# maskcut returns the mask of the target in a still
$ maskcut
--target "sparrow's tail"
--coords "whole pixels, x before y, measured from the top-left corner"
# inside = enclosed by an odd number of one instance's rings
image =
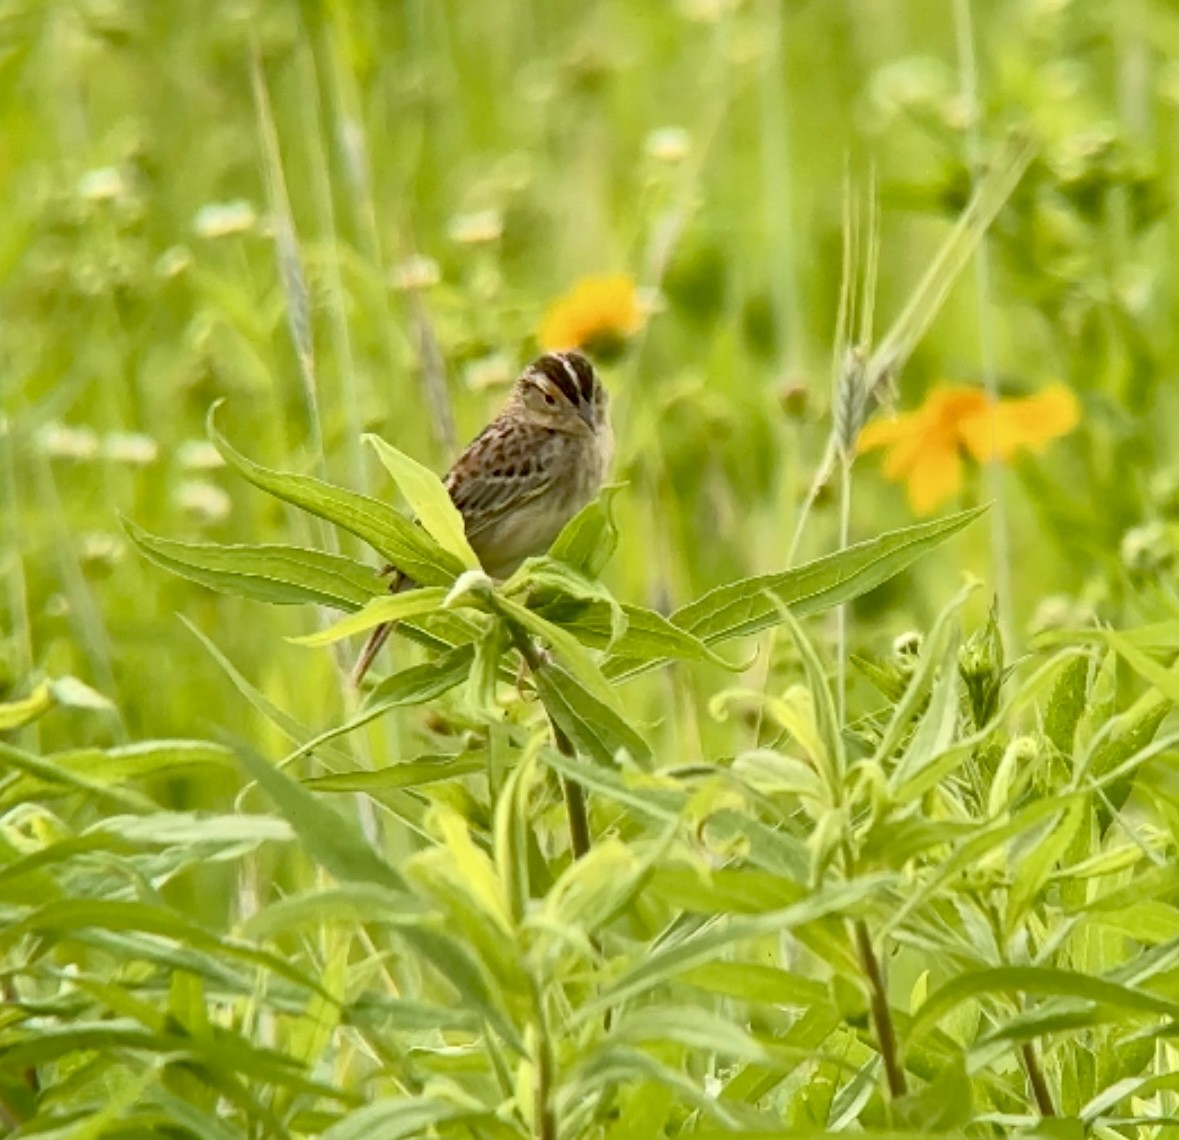
[[[386,622],[374,628],[369,635],[354,666],[350,676],[352,687],[359,688],[373,661],[396,626],[397,622]],[[390,593],[397,594],[413,588],[415,583],[393,567],[386,567],[381,573],[393,575],[389,587]]]
[[[391,633],[396,623],[392,622],[386,622],[374,628],[370,633],[351,672],[350,679],[353,688],[359,688],[370,666]]]

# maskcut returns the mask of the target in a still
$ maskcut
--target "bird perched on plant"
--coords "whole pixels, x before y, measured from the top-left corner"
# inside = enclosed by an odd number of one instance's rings
[[[516,380],[502,410],[460,455],[443,481],[464,522],[466,537],[486,572],[495,579],[509,576],[526,558],[543,553],[574,514],[597,495],[613,454],[613,436],[609,421],[607,395],[591,362],[578,352],[547,352],[528,365]],[[352,672],[353,683],[358,686],[395,623],[385,623],[373,629]],[[390,592],[398,593],[416,584],[393,568]]]

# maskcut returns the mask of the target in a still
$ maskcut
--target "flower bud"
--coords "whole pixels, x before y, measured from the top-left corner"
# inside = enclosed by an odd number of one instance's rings
[[[998,627],[997,606],[993,603],[986,624],[975,632],[959,650],[959,673],[965,685],[975,726],[980,728],[990,721],[997,711],[1004,670],[1004,652],[1001,635]]]

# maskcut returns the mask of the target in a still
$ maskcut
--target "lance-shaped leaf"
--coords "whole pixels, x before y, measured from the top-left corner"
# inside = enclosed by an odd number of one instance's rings
[[[364,438],[372,445],[382,463],[393,479],[422,526],[438,544],[468,569],[475,569],[481,566],[466,537],[464,520],[438,476],[428,468],[393,447],[375,435],[367,434]]]
[[[933,993],[915,1013],[909,1029],[910,1035],[915,1037],[956,1005],[968,999],[989,995],[1033,994],[1038,996],[1075,998],[1149,1016],[1164,1016],[1173,1020],[1179,1017],[1179,1004],[1160,995],[1082,973],[1042,966],[1000,966],[975,970],[957,977]]]
[[[474,645],[468,644],[456,647],[435,660],[408,667],[383,680],[370,694],[362,708],[348,720],[306,741],[285,757],[279,766],[284,767],[298,758],[378,718],[394,708],[423,703],[434,699],[461,683],[468,675],[474,655]]]
[[[443,587],[422,587],[397,594],[386,593],[370,600],[364,608],[324,629],[306,635],[290,638],[293,643],[310,647],[319,647],[337,642],[358,633],[365,632],[379,625],[411,617],[419,617],[440,609],[447,593]]]
[[[533,675],[538,692],[547,712],[572,742],[577,751],[602,763],[612,765],[618,752],[624,749],[639,765],[646,766],[651,762],[651,748],[614,708],[602,702],[572,674],[553,662],[547,662]]]
[[[551,558],[529,560],[506,587],[538,585],[548,589],[530,596],[531,607],[547,620],[569,631],[583,644],[609,652],[611,656],[603,671],[608,676],[613,676],[617,667],[613,662],[635,659],[665,658],[708,662],[730,671],[746,667],[728,662],[696,636],[654,611],[618,601],[599,583],[571,572]]]
[[[673,613],[670,621],[711,646],[734,638],[758,633],[783,621],[783,605],[798,619],[827,610],[857,598],[891,578],[979,517],[987,509],[981,506],[940,519],[892,531],[784,572],[759,576],[718,587]],[[609,657],[604,667],[611,677],[628,677],[665,662],[659,660],[643,661],[614,654]]]
[[[550,557],[529,558],[504,586],[504,593],[510,596],[524,595],[533,610],[543,611],[554,603],[565,600],[576,613],[592,605],[604,607],[609,617],[609,644],[616,642],[625,632],[627,621],[623,608],[603,584]]]
[[[348,825],[339,813],[325,805],[297,782],[261,757],[243,749],[239,754],[239,760],[248,775],[254,779],[268,795],[295,832],[311,858],[341,882],[371,883],[392,890],[404,889],[404,880],[368,843],[357,828]]]
[[[570,634],[524,606],[497,593],[491,600],[492,609],[524,629],[529,635],[539,638],[553,650],[565,666],[598,701],[620,715],[621,708],[615,691],[587,650]]]
[[[207,428],[210,438],[224,459],[248,481],[269,494],[324,519],[364,540],[393,565],[418,583],[425,585],[445,585],[464,569],[461,561],[438,545],[423,528],[381,501],[306,475],[275,471],[254,462],[235,450],[215,427],[216,404],[209,412]]]
[[[352,611],[386,592],[384,586],[368,567],[340,555],[305,548],[277,545],[225,545],[206,543],[186,543],[155,537],[128,519],[121,520],[130,540],[149,560],[171,572],[219,592],[274,604],[319,604]]]
[[[43,681],[27,696],[15,701],[0,703],[0,731],[11,731],[33,721],[53,707],[54,702],[49,682]]]
[[[622,486],[616,484],[603,487],[599,497],[585,507],[567,523],[551,546],[548,556],[593,579],[598,576],[616,549],[618,534],[611,512],[612,499]]]

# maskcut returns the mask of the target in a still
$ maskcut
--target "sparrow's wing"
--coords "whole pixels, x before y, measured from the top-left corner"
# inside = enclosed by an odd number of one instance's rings
[[[444,482],[453,501],[463,517],[468,539],[474,543],[500,520],[550,493],[568,473],[563,471],[559,458],[561,434],[544,427],[496,420],[459,456]]]

